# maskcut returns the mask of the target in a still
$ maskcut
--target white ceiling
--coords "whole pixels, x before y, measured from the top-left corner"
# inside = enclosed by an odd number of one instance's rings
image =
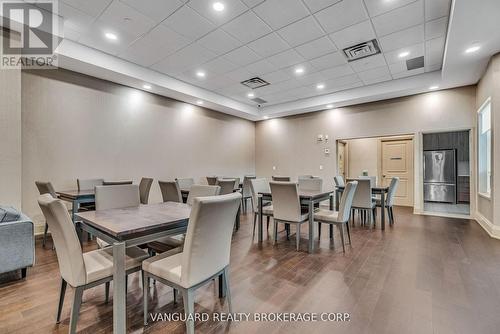
[[[152,83],[154,92],[193,103],[202,98],[210,108],[256,120],[265,115],[277,116],[324,109],[326,103],[338,106],[424,92],[432,83],[444,88],[476,82],[488,56],[498,49],[498,29],[490,26],[495,20],[500,1],[484,0],[479,3],[460,0],[433,0],[218,0],[226,5],[224,12],[215,12],[212,7],[214,0],[59,0],[58,14],[64,18],[64,41],[59,50],[60,66],[140,88],[144,82]],[[375,38],[379,41],[382,54],[348,63],[341,49]],[[246,95],[250,90],[239,83],[254,76],[259,76],[272,84],[255,90],[255,95],[268,101],[264,108],[258,108]],[[481,43],[482,39],[491,39],[481,58],[462,59],[463,49],[469,43]],[[425,68],[406,71],[405,60],[425,55]],[[453,66],[455,79],[447,82],[442,67],[443,59]],[[459,66],[466,60],[477,65],[466,74]],[[118,35],[117,41],[110,41],[103,36],[107,31]],[[303,75],[295,75],[296,67],[304,67]],[[202,80],[196,76],[198,70],[207,74]],[[450,38],[453,42],[454,53],[450,54]],[[405,59],[398,56],[403,52],[410,52]],[[326,87],[320,90],[315,87],[320,83]],[[471,10],[478,14],[469,16]]]

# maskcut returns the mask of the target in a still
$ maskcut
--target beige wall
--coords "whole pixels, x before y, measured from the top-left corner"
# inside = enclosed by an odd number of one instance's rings
[[[475,119],[476,89],[474,85],[460,88],[440,91],[366,104],[258,122],[256,126],[256,171],[258,175],[268,177],[274,174],[289,175],[293,177],[303,174],[319,175],[330,181],[336,173],[336,139],[342,139],[407,134],[419,134],[424,132],[475,128]],[[421,176],[418,172],[421,168],[420,135],[415,135],[415,211],[421,211]],[[317,134],[329,135],[329,143],[317,143]],[[324,154],[324,148],[330,148],[330,155]],[[273,165],[278,169],[273,172]],[[321,171],[319,165],[325,167]]]
[[[379,143],[380,142],[379,138],[363,138],[359,139],[347,140],[348,148],[348,171],[347,176],[353,178],[361,176],[363,171],[367,170],[369,175],[378,177],[379,173],[378,165],[380,160]]]
[[[50,180],[57,189],[76,189],[76,178],[133,179],[136,183],[142,176],[155,177],[150,200],[157,203],[161,198],[157,179],[169,180],[178,177],[194,177],[199,183],[205,175],[222,175],[241,176],[255,173],[255,128],[252,122],[86,76],[63,70],[22,72],[22,156],[23,160],[22,175],[22,196],[23,210],[34,219],[40,222],[41,216],[36,200],[38,194],[34,184],[35,180]]]
[[[21,165],[22,161],[21,152],[21,74],[20,70],[10,70],[0,69],[0,174],[0,204],[13,206],[19,209],[21,208]],[[4,38],[3,33],[0,29],[0,38]]]

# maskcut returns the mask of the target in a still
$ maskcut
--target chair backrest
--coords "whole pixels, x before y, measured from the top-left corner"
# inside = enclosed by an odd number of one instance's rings
[[[78,190],[94,190],[95,186],[102,186],[104,182],[104,180],[102,179],[77,179],[77,184]]]
[[[57,198],[57,195],[53,186],[50,182],[39,181],[35,181],[35,184],[40,194],[41,195],[46,194],[50,194],[53,198]]]
[[[142,178],[139,185],[140,199],[141,204],[148,204],[150,191],[153,182],[153,178]]]
[[[315,176],[311,175],[299,175],[298,178],[298,180],[305,179],[311,179]]]
[[[206,177],[208,185],[216,185],[218,177],[216,176],[208,176]]]
[[[377,176],[359,176],[358,179],[362,179],[360,180],[366,179],[370,180],[372,188],[373,186],[374,188],[377,184],[377,178],[378,180]]]
[[[262,192],[265,192],[270,193],[270,186],[268,181],[264,178],[255,178],[257,179],[252,179],[250,180],[252,200],[253,200],[253,208],[255,213],[258,213],[258,194]]]
[[[338,216],[339,222],[348,222],[349,220],[352,205],[358,183],[357,181],[353,181],[347,183],[343,192],[339,205],[339,211]]]
[[[237,193],[230,193],[232,194],[209,197],[199,197],[195,199],[190,217],[182,255],[181,270],[181,281],[184,286],[193,286],[213,276],[229,265],[232,234],[236,217],[240,203],[241,198],[241,194]]]
[[[257,178],[254,176],[244,176],[243,183],[242,193],[244,198],[247,198],[252,196],[251,185],[251,180],[252,180]]]
[[[195,198],[201,197],[205,197],[216,196],[220,194],[220,190],[221,190],[220,186],[202,185],[193,185],[190,189],[186,204],[193,205],[194,203]]]
[[[272,181],[279,182],[290,182],[291,180],[291,178],[287,176],[272,176]]]
[[[387,195],[387,201],[386,205],[391,207],[392,206],[393,206],[398,185],[400,180],[399,177],[393,177],[389,186],[389,189]]]
[[[235,187],[236,180],[234,179],[218,179],[217,181],[217,185],[220,186],[221,190],[220,191],[220,195],[223,195],[232,193],[234,191]]]
[[[271,182],[270,185],[271,192],[273,205],[273,218],[277,220],[296,222],[301,221],[301,208],[300,201],[298,193],[298,187],[296,183],[288,182]]]
[[[103,184],[104,186],[108,186],[125,185],[132,185],[133,183],[133,181],[129,180],[125,180],[121,181],[104,181]]]
[[[182,196],[178,183],[175,181],[159,181],[159,183],[160,189],[162,194],[163,202],[177,202],[182,203]]]
[[[189,190],[192,185],[194,185],[194,179],[192,178],[177,178],[176,181],[178,184],[180,189],[184,189]]]
[[[360,208],[372,208],[372,192],[371,181],[368,179],[349,179],[348,182],[357,181],[358,183],[354,196],[352,206]]]
[[[136,207],[140,205],[139,185],[117,185],[115,186],[96,186],[95,191],[95,202],[97,211],[102,210],[121,208],[132,207]]]
[[[334,177],[334,181],[336,186],[339,187],[345,187],[345,183],[344,179],[342,175],[338,175]]]
[[[298,179],[298,187],[300,190],[311,191],[321,191],[323,188],[323,180],[319,178],[306,178],[302,179]]]
[[[59,268],[62,278],[73,287],[81,286],[86,284],[86,270],[83,258],[82,250],[80,244],[74,225],[66,208],[62,201],[54,198],[49,194],[39,195],[38,202],[51,232],[52,237],[55,247],[59,265]]]

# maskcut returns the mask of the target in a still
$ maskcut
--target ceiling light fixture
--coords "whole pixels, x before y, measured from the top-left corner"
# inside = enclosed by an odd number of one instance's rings
[[[319,84],[315,87],[320,90],[321,90],[325,88],[325,85],[323,84]]]
[[[148,90],[152,89],[152,86],[148,84],[144,84],[143,87],[143,88]]]
[[[219,2],[215,2],[212,7],[213,7],[214,10],[220,12],[224,10],[225,9],[225,5],[223,3]]]
[[[110,40],[117,40],[118,38],[119,37],[115,34],[110,32],[106,32],[108,33],[105,33],[105,37]]]
[[[268,116],[264,116],[263,119],[266,120],[270,118]]]
[[[298,74],[302,74],[304,73],[304,69],[303,67],[299,67],[295,69],[295,73]]]
[[[404,58],[410,55],[410,52],[406,51],[404,52],[403,52],[398,55],[400,59],[401,58]]]
[[[467,53],[472,53],[477,52],[480,48],[480,46],[473,46],[468,48],[464,51]]]
[[[435,90],[439,89],[439,86],[435,85],[430,87],[429,86],[429,90]]]
[[[202,71],[198,71],[197,73],[196,71],[196,76],[198,76],[200,78],[204,78],[206,75],[206,73]]]
[[[198,100],[197,103],[198,105],[202,105],[205,103],[201,100]]]
[[[255,94],[252,92],[251,92],[246,95],[248,96],[246,97],[251,98],[255,97]]]
[[[328,109],[332,109],[334,106],[331,104],[329,104],[325,107]]]

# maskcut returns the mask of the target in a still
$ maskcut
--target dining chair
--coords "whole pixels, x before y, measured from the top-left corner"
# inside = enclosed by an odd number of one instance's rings
[[[298,189],[304,191],[321,191],[323,188],[323,180],[320,178],[304,178],[302,179],[298,179]]]
[[[274,237],[274,241],[277,242],[277,224],[280,223],[296,225],[296,248],[298,252],[300,248],[300,234],[301,224],[308,222],[309,216],[308,212],[303,212],[301,207],[297,184],[290,182],[271,182],[270,184],[273,206]]]
[[[150,191],[153,182],[153,178],[145,178],[143,177],[140,182],[139,186],[140,200],[141,204],[148,204]]]
[[[358,176],[358,180],[359,179],[363,180],[366,179],[370,180],[371,186],[372,188],[376,186],[377,184],[377,178],[378,180],[377,176]]]
[[[187,200],[186,204],[193,205],[194,203],[194,199],[198,197],[200,197],[215,196],[220,194],[221,190],[220,186],[214,185],[215,186],[205,185],[193,185],[190,190]]]
[[[74,225],[69,214],[61,200],[56,199],[45,193],[38,198],[39,205],[51,230],[53,239],[56,246],[56,252],[61,278],[61,286],[56,319],[56,323],[60,322],[67,284],[74,288],[74,293],[69,326],[69,333],[75,333],[84,290],[105,284],[105,297],[107,302],[109,298],[109,285],[113,278],[113,248],[101,249],[83,253]],[[146,252],[137,247],[128,247],[126,251],[125,267],[127,275],[140,270],[142,261],[149,256]]]
[[[279,182],[290,182],[291,180],[291,178],[286,176],[272,176],[272,181]]]
[[[214,176],[208,176],[206,177],[208,185],[216,185],[218,177]]]
[[[241,193],[230,193],[232,194],[210,197],[195,198],[190,216],[183,251],[179,249],[161,254],[144,261],[142,267],[143,271],[144,325],[148,324],[148,308],[150,288],[148,284],[150,277],[173,288],[175,293],[181,291],[184,303],[184,312],[187,316],[186,327],[188,334],[194,333],[194,296],[196,290],[217,277],[223,276],[223,284],[230,313],[232,313],[229,273],[231,243],[234,224],[241,200]]]
[[[299,175],[298,178],[298,180],[305,179],[311,179],[315,176],[311,175]]]
[[[343,192],[340,203],[338,212],[329,210],[322,209],[314,213],[314,221],[320,223],[330,224],[330,226],[337,225],[340,230],[341,239],[343,248],[343,252],[345,253],[345,249],[344,224],[347,231],[348,236],[349,244],[351,244],[351,240],[349,228],[349,221],[353,200],[356,190],[358,183],[358,181],[348,182]],[[332,239],[333,237],[332,233],[331,235]]]
[[[393,177],[390,182],[389,189],[387,194],[387,198],[385,204],[385,208],[386,210],[387,209],[389,221],[390,225],[394,225],[395,219],[394,221],[394,216],[393,209],[395,198],[396,192],[400,181],[399,177]],[[382,200],[378,199],[375,202],[377,207],[380,207],[382,211],[383,210],[384,210],[381,206],[381,201]]]
[[[337,188],[338,187],[344,187],[345,185],[344,177],[342,175],[338,175],[334,177],[334,182]]]
[[[109,186],[126,185],[132,185],[133,183],[133,181],[128,180],[125,180],[121,181],[104,181],[103,184],[105,186]]]
[[[271,192],[270,188],[269,183],[265,178],[256,178],[250,180],[252,199],[251,198],[254,215],[253,230],[253,236],[255,236],[255,231],[256,223],[259,213],[259,202],[258,204],[259,193],[265,192],[266,194]],[[273,215],[273,209],[272,202],[266,200],[263,204],[263,208],[262,213],[267,219],[267,230],[269,234],[269,227],[270,219]]]
[[[178,182],[174,181],[169,182],[167,181],[158,181],[160,188],[163,200],[163,202],[177,202],[182,203],[182,196]]]
[[[193,178],[176,178],[176,182],[178,183],[180,189],[182,189],[189,190],[194,183],[195,183]]]
[[[368,214],[370,225],[375,225],[375,202],[372,198],[372,188],[370,179],[349,179],[348,182],[357,181],[358,183],[353,199],[352,208],[359,213],[361,223],[364,224]],[[354,221],[354,215],[353,217],[353,223]]]
[[[58,197],[53,186],[50,182],[39,181],[35,181],[35,184],[38,190],[40,195],[46,194],[50,194],[53,198],[58,198]],[[42,247],[45,247],[48,233],[48,227],[49,227],[47,222],[45,222],[43,239],[42,243]]]
[[[230,193],[234,192],[236,180],[234,179],[218,179],[217,181],[217,185],[220,186],[220,195],[230,194]]]
[[[77,187],[79,191],[86,190],[94,190],[95,186],[102,186],[104,183],[104,179],[77,179]]]
[[[251,184],[251,180],[256,179],[256,177],[254,176],[244,176],[243,180],[242,195],[242,203],[243,211],[246,212],[247,210],[247,205],[249,198],[250,200],[253,212],[254,208],[252,199]]]

